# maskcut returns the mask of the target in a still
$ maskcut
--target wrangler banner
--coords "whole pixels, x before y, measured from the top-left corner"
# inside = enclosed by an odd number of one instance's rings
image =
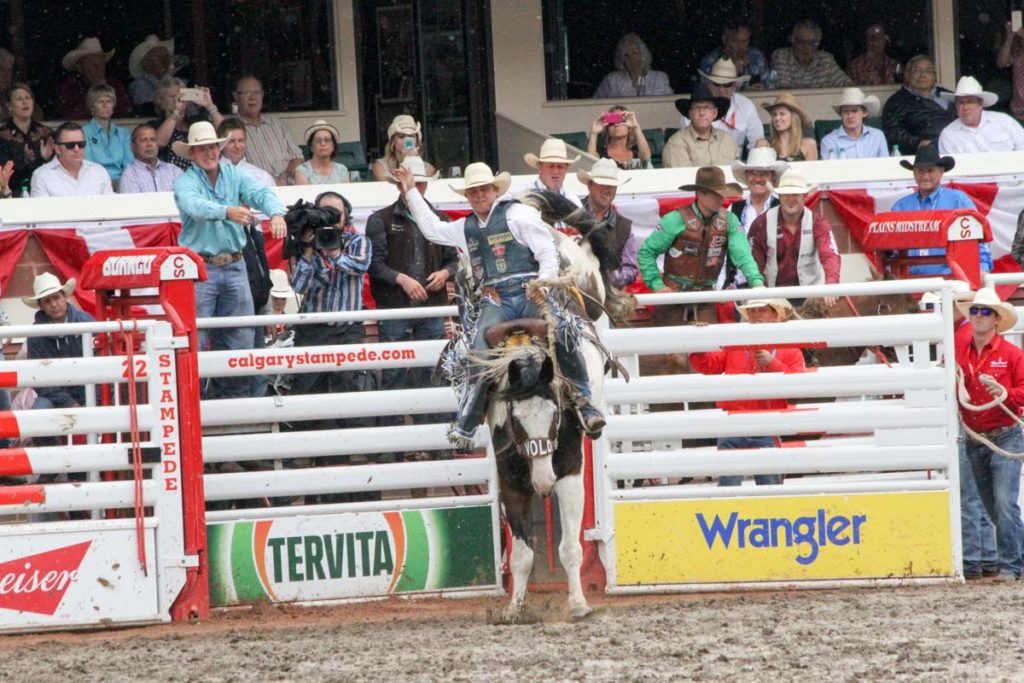
[[[618,503],[615,507],[616,549],[616,577],[618,586],[700,583],[860,579],[951,576],[953,572],[948,493],[922,492],[641,502]]]
[[[493,588],[497,586],[492,509],[487,506],[462,508],[341,514],[212,524],[207,526],[208,536],[211,607],[258,601],[285,602],[371,597],[412,592]]]

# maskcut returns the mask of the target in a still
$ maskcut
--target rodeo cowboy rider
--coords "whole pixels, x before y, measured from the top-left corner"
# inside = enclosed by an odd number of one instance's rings
[[[553,238],[535,209],[501,197],[508,191],[511,179],[506,171],[495,176],[486,164],[477,162],[466,167],[463,186],[452,189],[468,198],[472,211],[469,216],[449,223],[441,222],[415,189],[415,179],[407,169],[399,167],[394,173],[419,229],[430,242],[458,248],[472,262],[474,279],[482,283],[483,291],[475,334],[469,346],[477,353],[486,353],[488,348],[485,332],[494,325],[514,318],[541,318],[538,305],[544,297],[549,305],[558,306],[544,288],[533,301],[527,298],[525,288],[535,278],[552,279],[558,277],[558,257]],[[560,324],[556,330],[556,354],[559,366],[573,389],[576,412],[585,433],[592,438],[598,438],[605,424],[604,416],[592,403],[586,365],[578,343],[568,338],[571,333]],[[459,448],[472,448],[474,431],[482,423],[490,383],[480,379],[478,369],[470,374],[470,386],[462,397],[458,416],[447,436]]]

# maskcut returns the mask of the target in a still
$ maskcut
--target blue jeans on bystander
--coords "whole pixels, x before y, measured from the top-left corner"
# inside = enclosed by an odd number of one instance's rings
[[[763,436],[761,437],[730,437],[718,439],[717,446],[719,450],[768,448],[776,448],[775,437]],[[782,476],[778,474],[759,474],[754,476],[757,485],[777,485],[782,483]],[[740,475],[724,475],[719,477],[718,486],[740,486],[744,477]]]
[[[974,477],[973,469],[968,458],[965,445],[967,438],[961,431],[959,450],[961,529],[962,541],[963,569],[965,576],[977,577],[985,570],[998,571],[999,563],[995,539],[995,528],[981,500]]]
[[[988,447],[967,438],[964,444],[981,500],[991,519],[995,522],[997,547],[1001,572],[1008,572],[1019,578],[1024,570],[1024,528],[1018,503],[1022,462],[994,454]],[[993,443],[1010,453],[1021,453],[1024,449],[1024,432],[1017,426],[992,438]]]
[[[245,263],[244,259],[221,267],[207,263],[207,280],[195,283],[196,318],[244,316],[253,315],[253,302]],[[199,332],[198,341],[201,350],[222,350],[238,350],[254,348],[254,330],[250,327],[240,328],[225,328]],[[203,398],[236,398],[249,397],[252,392],[253,383],[250,377],[215,378],[209,381],[203,392]]]

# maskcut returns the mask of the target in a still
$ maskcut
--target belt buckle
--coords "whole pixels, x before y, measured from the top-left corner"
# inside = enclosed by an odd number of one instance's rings
[[[229,265],[234,261],[232,252],[221,252],[211,257],[211,262],[216,266],[221,267]]]

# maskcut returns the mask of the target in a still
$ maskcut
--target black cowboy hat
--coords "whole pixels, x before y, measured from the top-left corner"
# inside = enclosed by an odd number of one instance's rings
[[[706,101],[713,103],[717,109],[716,120],[721,119],[727,112],[731,104],[729,98],[717,97],[713,96],[707,84],[703,82],[698,82],[693,88],[690,98],[682,98],[675,100],[675,108],[684,116],[689,116],[689,110],[692,104],[697,102]]]
[[[947,156],[940,156],[938,150],[934,145],[929,143],[918,148],[913,163],[905,159],[900,161],[900,165],[905,169],[912,170],[916,167],[923,166],[937,166],[943,169],[944,173],[950,171],[955,165],[955,161],[953,157]]]

